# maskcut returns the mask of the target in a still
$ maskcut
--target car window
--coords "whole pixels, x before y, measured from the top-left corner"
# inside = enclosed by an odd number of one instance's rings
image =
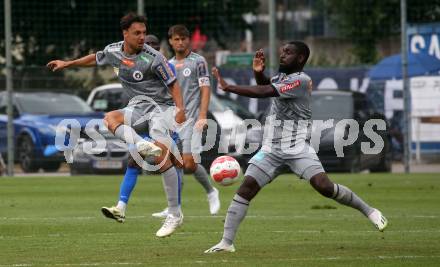
[[[125,93],[121,88],[110,88],[112,89],[97,91],[91,103],[92,108],[97,111],[102,111],[106,112],[114,110],[120,109],[126,106],[128,102],[128,97]]]
[[[311,101],[312,119],[321,120],[336,119],[334,120],[349,119],[353,119],[353,99],[351,95],[312,95]]]
[[[89,113],[93,111],[87,104],[84,100],[74,95],[65,94],[43,93],[29,93],[25,94],[18,94],[16,98],[17,103],[23,113],[38,114],[58,115],[65,114],[84,114]]]

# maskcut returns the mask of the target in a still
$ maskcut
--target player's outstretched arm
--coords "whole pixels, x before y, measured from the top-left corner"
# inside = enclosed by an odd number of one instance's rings
[[[183,101],[183,97],[182,96],[180,87],[177,81],[175,81],[169,86],[170,92],[177,109],[175,120],[178,124],[182,124],[186,121],[185,112]]]
[[[278,93],[272,85],[263,85],[249,86],[229,85],[221,76],[217,68],[213,66],[212,71],[213,76],[217,79],[220,89],[240,95],[254,98],[258,98],[275,97],[280,95]]]
[[[259,49],[256,53],[253,59],[253,68],[254,76],[258,85],[269,85],[270,83],[270,79],[264,75],[265,65],[265,58],[264,53],[262,49]]]
[[[91,67],[96,65],[96,58],[95,54],[91,54],[75,60],[70,61],[56,60],[51,61],[46,65],[50,70],[54,71],[61,70],[65,68],[74,67]]]

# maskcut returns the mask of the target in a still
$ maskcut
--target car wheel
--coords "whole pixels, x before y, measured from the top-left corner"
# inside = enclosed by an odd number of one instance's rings
[[[18,156],[20,163],[21,168],[24,172],[28,173],[31,172],[35,172],[39,170],[40,166],[35,158],[34,153],[34,144],[30,136],[26,135],[24,135],[20,140],[18,146]]]
[[[42,167],[44,171],[49,172],[54,172],[58,171],[61,165],[61,162],[47,162],[45,163],[44,163]]]

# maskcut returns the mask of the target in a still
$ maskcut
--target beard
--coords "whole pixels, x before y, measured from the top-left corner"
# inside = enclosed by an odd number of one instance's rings
[[[289,73],[290,69],[288,66],[284,65],[279,65],[279,67],[278,71],[281,73],[287,73],[285,74]]]

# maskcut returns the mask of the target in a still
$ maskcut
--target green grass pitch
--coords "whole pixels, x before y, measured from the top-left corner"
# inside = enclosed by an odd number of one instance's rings
[[[237,253],[206,255],[202,252],[219,241],[222,234],[225,212],[238,185],[220,188],[222,207],[219,216],[209,216],[205,193],[192,177],[186,175],[183,193],[184,224],[171,238],[157,239],[155,234],[162,222],[151,217],[151,213],[165,208],[165,200],[160,176],[140,176],[127,211],[127,221],[123,224],[104,218],[100,211],[101,206],[114,205],[117,199],[121,177],[113,176],[0,178],[0,267],[25,266],[360,266],[440,266],[440,174],[331,174],[333,180],[349,187],[370,204],[382,210],[389,220],[389,225],[384,233],[377,232],[369,221],[357,211],[320,196],[305,182],[292,175],[284,175],[262,190],[251,204],[247,217],[241,226],[235,244]]]

